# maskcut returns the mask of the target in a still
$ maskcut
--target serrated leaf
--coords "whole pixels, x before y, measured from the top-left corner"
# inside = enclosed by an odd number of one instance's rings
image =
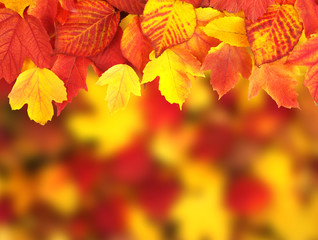
[[[67,94],[64,85],[63,81],[58,78],[53,72],[47,69],[34,68],[26,71],[20,74],[11,91],[9,95],[9,102],[13,110],[17,110],[22,108],[24,104],[28,104],[28,114],[31,119],[43,125],[52,118],[54,112],[52,104],[52,101],[58,102],[60,103],[67,100]]]
[[[102,75],[97,82],[97,84],[102,86],[104,85],[108,85],[107,94],[105,99],[108,103],[108,106],[111,112],[115,112],[126,107],[129,101],[130,96],[131,92],[137,96],[141,96],[141,91],[139,78],[135,71],[129,65],[123,64],[119,64],[112,67],[102,74]]]
[[[120,15],[109,3],[102,1],[89,1],[87,0],[76,3],[76,11],[70,13],[65,23],[57,29],[56,52],[66,54],[77,56],[91,56],[96,55],[102,51],[112,40],[116,33],[120,17]]]
[[[23,40],[22,44],[26,50],[26,53],[36,65],[41,68],[52,68],[52,57],[53,51],[52,47],[50,43],[50,39],[47,33],[43,27],[41,23],[37,18],[30,15],[25,15],[25,20],[21,23],[23,23],[23,32],[21,32],[21,36]]]
[[[183,2],[179,0],[149,0],[146,5],[143,15],[141,26],[143,32],[151,41],[157,57],[166,49],[168,48],[184,42],[191,38],[194,32],[196,25],[196,16],[193,5],[188,3]]]
[[[200,62],[192,55],[186,50],[175,47],[176,48],[168,49],[162,53],[163,54],[156,59],[153,53],[150,56],[151,61],[147,64],[143,72],[144,73],[142,83],[152,82],[156,77],[160,77],[159,84],[159,89],[169,103],[177,103],[181,108],[186,99],[190,93],[191,83],[197,76],[204,76],[200,69]]]
[[[3,78],[9,83],[13,82],[18,76],[21,71],[22,66],[26,55],[26,50],[22,45],[23,39],[20,32],[23,32],[23,26],[21,17],[15,12],[9,9],[0,9],[0,78]]]
[[[203,28],[204,33],[211,37],[217,38],[218,39],[233,46],[241,47],[245,47],[249,46],[247,39],[245,27],[244,19],[236,16],[231,16],[227,17],[224,17],[213,20]]]
[[[286,4],[287,5],[273,5],[269,7],[266,14],[255,22],[254,23],[248,20],[246,22],[246,27],[248,39],[255,57],[255,62],[257,66],[259,66],[264,63],[272,62],[286,56],[295,46],[298,42],[303,30],[302,24],[299,20],[298,14],[294,7]]]
[[[297,82],[292,75],[294,70],[292,65],[276,64],[265,64],[258,68],[258,67],[254,68],[253,72],[249,79],[250,83],[249,88],[249,99],[254,98],[262,88],[277,102],[278,107],[282,106],[288,108],[299,108],[297,100],[297,95],[296,88]]]
[[[246,48],[233,47],[225,43],[221,43],[218,47],[211,48],[207,56],[204,61],[202,66],[202,70],[211,70],[211,84],[218,93],[220,98],[235,86],[240,76],[247,78],[250,76],[252,68],[252,60]]]

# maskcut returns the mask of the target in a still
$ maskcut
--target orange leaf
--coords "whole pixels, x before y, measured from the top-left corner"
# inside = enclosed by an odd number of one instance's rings
[[[248,78],[250,76],[252,68],[252,60],[246,48],[235,47],[225,43],[221,43],[218,47],[212,48],[211,49],[208,54],[202,65],[202,70],[211,70],[211,84],[218,93],[220,98],[235,86],[241,74],[244,78]]]
[[[73,11],[75,8],[74,0],[59,0],[60,3],[62,7],[63,8],[69,11]],[[51,1],[53,0],[49,0]]]
[[[111,41],[116,33],[120,17],[119,12],[116,13],[113,7],[105,1],[91,1],[85,0],[76,4],[76,12],[70,13],[64,25],[59,26],[57,33],[56,48],[57,53],[61,53],[78,56],[91,56],[96,55],[104,49]]]
[[[108,0],[108,2],[120,10],[127,12],[131,14],[142,14],[147,0]]]
[[[282,106],[288,108],[299,108],[297,100],[297,93],[295,88],[298,82],[293,78],[293,73],[294,69],[291,65],[275,64],[265,64],[258,68],[254,68],[253,72],[249,79],[250,83],[249,90],[249,99],[250,99],[256,96],[262,88],[274,99],[279,107]]]
[[[318,32],[318,4],[314,1],[316,0],[298,0],[296,3],[295,7],[297,10],[301,19],[304,24],[305,32],[306,36],[308,37],[312,34]]]
[[[179,44],[184,42],[191,38],[194,32],[196,25],[196,16],[193,5],[183,2],[179,0],[149,0],[146,5],[144,12],[143,18],[141,23],[142,31],[151,41],[155,50],[156,57],[160,56],[163,51],[168,48]]]
[[[297,46],[291,54],[288,59],[288,63],[308,66],[309,68],[308,72],[306,73],[304,85],[308,88],[315,102],[318,103],[318,37],[315,37],[308,40],[303,44],[299,46]]]
[[[121,42],[121,49],[124,56],[127,59],[141,72],[142,72],[145,66],[149,61],[149,55],[152,50],[152,46],[150,41],[143,34],[141,30],[140,21],[139,16],[135,16],[130,22],[126,28],[125,28]]]
[[[212,37],[207,36],[201,28],[201,27],[205,27],[208,23],[214,19],[215,19],[224,15],[224,14],[214,9],[210,8],[198,8],[197,10],[196,8],[197,22],[197,26],[193,35],[189,40],[184,43],[183,44],[184,48],[188,49],[191,53],[193,55],[199,60],[203,62],[211,47],[215,47],[221,42],[217,39]]]
[[[268,8],[268,10],[266,14],[253,23],[247,19],[246,25],[248,40],[255,57],[255,62],[257,66],[259,66],[264,63],[272,62],[285,56],[291,51],[298,42],[303,30],[301,22],[299,20],[298,13],[292,5],[273,5]]]

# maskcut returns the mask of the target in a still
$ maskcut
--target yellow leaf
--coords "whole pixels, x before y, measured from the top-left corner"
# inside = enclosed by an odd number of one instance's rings
[[[184,42],[190,39],[194,32],[196,25],[196,16],[195,11],[193,5],[179,0],[149,0],[146,5],[144,10],[142,24],[141,22],[142,31],[151,41],[155,50],[155,53],[157,57],[166,49],[170,47]]]
[[[5,7],[13,10],[20,14],[23,18],[23,13],[26,7],[32,5],[34,2],[34,0],[1,0],[0,2],[2,2],[5,6]]]
[[[12,90],[9,95],[10,103],[12,109],[17,110],[22,108],[24,104],[28,104],[28,114],[31,119],[40,124],[43,125],[52,118],[54,112],[52,104],[52,99],[56,102],[60,103],[67,100],[67,94],[64,85],[63,81],[58,78],[53,72],[47,69],[33,68],[21,73],[17,79],[15,84]]]
[[[130,96],[130,92],[137,96],[141,96],[141,90],[140,85],[139,78],[135,71],[128,65],[124,64],[119,64],[110,68],[105,72],[102,75],[99,79],[97,83],[99,85],[108,85],[107,94],[105,100],[108,101],[108,106],[111,112],[114,112],[120,109],[125,108],[128,103]]]
[[[227,17],[224,17],[213,20],[203,28],[203,30],[208,36],[216,38],[220,40],[233,46],[241,47],[245,47],[249,46],[249,45],[246,34],[244,19],[236,16],[231,16]]]
[[[145,66],[144,73],[142,83],[152,82],[158,75],[160,78],[159,85],[159,89],[165,97],[167,101],[171,103],[175,103],[179,104],[181,109],[183,103],[184,103],[190,92],[191,85],[191,81],[195,79],[196,76],[204,76],[200,69],[200,62],[185,49],[174,48],[172,49],[167,49],[162,55],[155,59],[153,52],[150,56],[151,61]]]

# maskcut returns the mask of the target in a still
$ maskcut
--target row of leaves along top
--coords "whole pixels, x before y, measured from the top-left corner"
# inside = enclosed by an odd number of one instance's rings
[[[262,88],[281,106],[289,108],[298,107],[296,87],[295,68],[299,65],[309,66],[304,83],[312,95],[314,101],[318,102],[318,39],[315,35],[318,31],[318,0],[313,0],[139,0],[77,0],[2,0],[0,12],[0,77],[9,83],[15,82],[8,98],[12,109],[20,109],[24,104],[28,104],[28,117],[43,125],[54,115],[52,101],[56,103],[58,116],[81,88],[87,90],[86,79],[88,66],[92,65],[99,77],[97,84],[108,85],[106,97],[110,111],[113,112],[126,106],[131,93],[141,96],[141,84],[145,84],[159,77],[159,89],[168,102],[182,105],[190,94],[191,82],[204,76],[204,72],[211,71],[211,84],[221,97],[234,87],[240,77],[250,79],[249,98],[255,97]],[[304,31],[307,40],[302,44],[297,44]]]

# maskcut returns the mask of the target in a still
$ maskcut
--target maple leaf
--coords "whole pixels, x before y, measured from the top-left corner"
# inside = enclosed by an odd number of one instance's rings
[[[51,70],[63,81],[66,88],[67,94],[67,100],[61,103],[57,103],[57,115],[59,116],[62,110],[65,108],[66,104],[71,102],[73,98],[77,95],[79,90],[83,89],[87,91],[86,80],[87,73],[88,67],[91,61],[85,58],[79,57],[69,56],[63,55],[59,55],[53,66]]]
[[[309,69],[307,73],[306,73],[304,85],[308,88],[313,98],[316,103],[318,102],[318,47],[318,37],[315,37],[308,40],[303,44],[298,46],[293,50],[288,59],[288,63],[293,64],[303,65],[309,67]]]
[[[247,40],[245,26],[244,19],[236,16],[225,16],[227,17],[218,18],[208,23],[203,29],[204,33],[211,37],[217,38],[218,39],[233,46],[241,47],[245,47],[249,46],[249,44]]]
[[[13,82],[18,76],[21,71],[24,59],[26,55],[25,48],[21,45],[24,40],[21,35],[21,33],[23,30],[23,25],[21,21],[21,17],[15,12],[9,9],[0,9],[0,63],[0,78],[3,78],[9,83]]]
[[[308,38],[310,35],[318,32],[318,7],[317,3],[313,0],[297,0],[295,6],[295,7],[298,12],[301,19],[304,24],[305,33]]]
[[[94,67],[95,71],[99,76],[108,69],[113,66],[117,64],[123,64],[127,62],[127,60],[123,57],[120,45],[123,33],[123,31],[119,28],[114,38],[110,44],[100,53],[96,56],[90,57],[90,60],[94,63]]]
[[[140,24],[140,19],[138,15],[133,18],[125,29],[121,41],[121,49],[124,57],[127,59],[141,72],[149,61],[149,55],[152,50],[152,46],[150,41],[143,35]]]
[[[36,4],[31,5],[28,9],[28,14],[33,16],[39,19],[44,27],[48,33],[50,35],[55,33],[55,18],[57,14],[57,8],[58,4],[57,0],[34,0]]]
[[[23,31],[21,32],[21,36],[23,40],[22,44],[26,50],[26,53],[36,65],[41,68],[51,68],[52,64],[52,56],[53,51],[52,47],[50,43],[50,39],[47,33],[41,23],[37,18],[30,15],[26,15],[24,21],[22,21]]]
[[[129,13],[132,14],[142,14],[147,0],[107,0],[107,1],[118,9]]]
[[[168,49],[162,53],[163,54],[156,59],[153,53],[150,56],[150,62],[146,66],[143,72],[144,73],[142,83],[152,82],[156,77],[160,77],[159,85],[159,89],[169,103],[178,103],[181,109],[183,103],[184,103],[190,92],[191,82],[193,80],[198,76],[204,76],[200,69],[200,62],[192,55],[187,50],[176,47],[174,48]]]
[[[201,28],[206,26],[211,20],[215,19],[224,15],[224,14],[212,8],[198,8],[196,9],[197,21],[197,26],[193,35],[190,39],[181,45],[179,45],[189,50],[191,54],[197,58],[201,62],[203,62],[207,54],[211,47],[215,47],[221,42],[217,39],[212,37],[207,36],[203,31]]]
[[[255,57],[255,62],[257,66],[259,66],[264,63],[272,62],[285,56],[293,49],[298,42],[303,30],[302,24],[299,20],[297,11],[295,9],[292,5],[273,5],[268,8],[268,10],[266,14],[253,23],[247,19],[246,23],[246,27],[248,39]]]
[[[295,88],[297,83],[293,76],[294,69],[292,65],[276,63],[274,64],[265,64],[259,67],[254,69],[249,79],[250,83],[249,90],[249,99],[250,99],[256,96],[262,88],[276,101],[278,107],[282,106],[288,108],[299,108],[297,100],[297,93]]]
[[[184,42],[191,38],[194,32],[196,25],[196,16],[193,5],[188,3],[183,2],[179,0],[163,0],[159,1],[155,0],[149,0],[146,5],[144,10],[143,17],[141,24],[142,31],[151,41],[155,50],[156,57],[160,56],[161,53],[166,49],[173,46]]]
[[[136,94],[135,95],[140,97],[141,93],[139,78],[135,71],[128,65],[124,64],[119,64],[112,67],[102,74],[97,83],[97,84],[102,86],[104,85],[108,85],[107,94],[105,100],[108,101],[108,106],[111,112],[114,112],[126,107],[128,103],[130,97],[130,93]]]
[[[240,48],[231,46],[225,43],[221,43],[218,47],[212,48],[209,52],[202,65],[202,70],[211,70],[211,84],[218,93],[220,98],[235,86],[241,74],[244,78],[248,78],[250,76],[252,68],[252,61],[249,53],[246,48]]]
[[[28,104],[28,114],[31,120],[33,120],[43,125],[52,118],[54,112],[52,104],[52,100],[60,103],[67,100],[67,94],[64,85],[63,81],[58,78],[53,72],[47,69],[34,68],[26,71],[20,74],[11,91],[9,95],[9,102],[13,110],[17,110],[22,108],[24,104]]]
[[[23,17],[23,13],[26,7],[29,6],[34,3],[34,0],[1,0],[0,2],[2,2],[5,6],[5,7],[13,10],[17,12],[22,17]]]
[[[116,33],[120,16],[119,12],[116,12],[112,6],[106,2],[102,1],[90,1],[87,0],[76,3],[76,11],[70,13],[64,25],[59,26],[57,31],[56,48],[56,53],[61,53],[78,56],[92,56],[96,55],[104,49],[112,40]]]

